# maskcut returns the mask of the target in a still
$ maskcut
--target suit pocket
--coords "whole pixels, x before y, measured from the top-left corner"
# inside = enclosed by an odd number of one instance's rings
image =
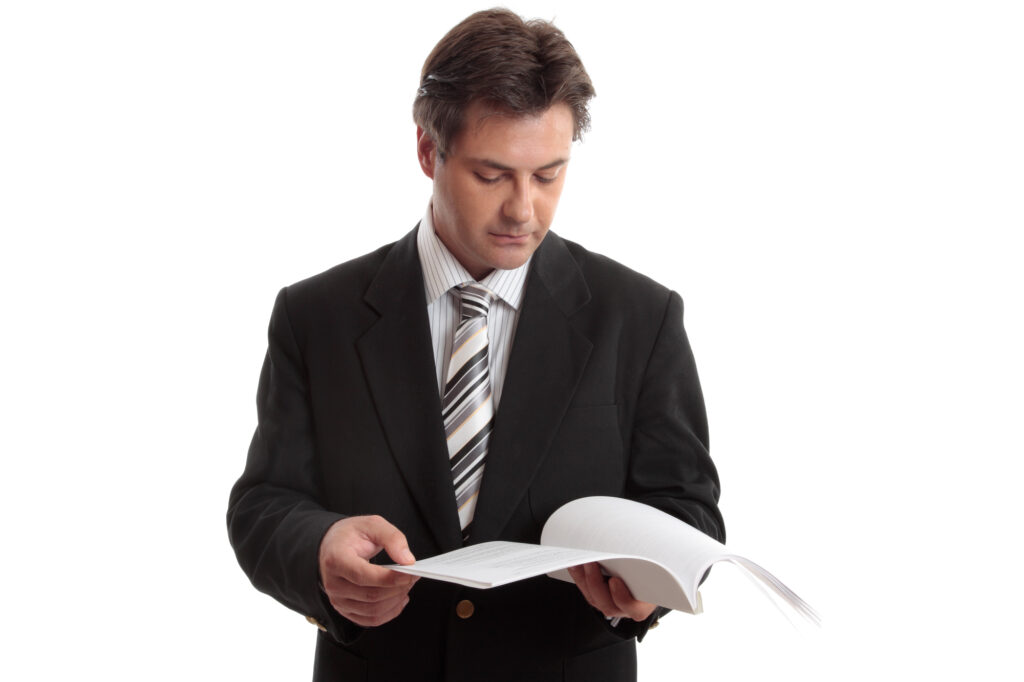
[[[625,482],[626,464],[618,421],[618,408],[614,405],[572,407],[568,410],[549,451],[529,491],[532,512],[536,521],[541,524],[561,505],[580,497],[595,495],[621,496]]]

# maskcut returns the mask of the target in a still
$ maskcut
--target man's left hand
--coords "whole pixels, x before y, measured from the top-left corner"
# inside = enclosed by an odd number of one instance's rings
[[[598,563],[589,563],[567,569],[587,602],[599,610],[608,618],[628,617],[636,621],[644,621],[654,610],[657,605],[634,599],[630,591],[621,579],[615,577],[605,578]]]

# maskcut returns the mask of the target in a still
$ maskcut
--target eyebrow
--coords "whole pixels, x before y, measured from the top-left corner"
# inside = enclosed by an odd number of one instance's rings
[[[515,169],[495,161],[484,159],[472,159],[473,162],[496,170],[505,171],[514,171]],[[552,169],[556,167],[564,165],[568,163],[568,158],[560,158],[534,170],[534,172]]]

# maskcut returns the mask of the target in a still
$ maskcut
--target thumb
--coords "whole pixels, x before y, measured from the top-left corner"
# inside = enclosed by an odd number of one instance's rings
[[[407,565],[415,564],[415,558],[408,546],[404,536],[399,531],[397,540],[385,543],[384,547],[391,559],[400,564]]]
[[[372,539],[374,543],[383,547],[391,559],[397,563],[406,565],[415,563],[415,558],[408,546],[408,542],[404,534],[394,526],[382,518],[378,517],[371,517],[367,533]]]

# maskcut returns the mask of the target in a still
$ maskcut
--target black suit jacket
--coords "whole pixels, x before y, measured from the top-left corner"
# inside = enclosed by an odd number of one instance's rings
[[[634,636],[642,636],[660,610],[645,623],[626,622],[613,629],[573,585],[542,577],[491,590],[477,590],[421,579],[400,617],[378,628],[362,629],[335,613],[318,587],[318,547],[327,527],[347,515],[379,514],[404,532],[414,555],[423,558],[461,547],[461,542],[414,231],[400,241],[280,291],[271,319],[268,351],[258,390],[258,423],[243,474],[231,492],[228,516],[229,535],[239,561],[255,586],[320,625],[314,676],[315,680],[627,680],[635,678]],[[506,540],[538,542],[543,521],[563,503],[587,495],[621,496],[651,504],[724,541],[723,523],[717,507],[718,478],[708,454],[705,411],[693,359],[683,328],[681,298],[651,280],[549,233],[533,260],[485,468],[472,541]],[[471,618],[458,618],[454,606],[465,598],[476,606]]]

